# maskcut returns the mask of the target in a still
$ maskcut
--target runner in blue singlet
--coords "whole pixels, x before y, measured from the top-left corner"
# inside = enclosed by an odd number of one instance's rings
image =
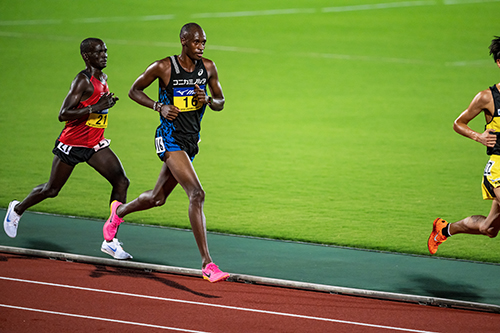
[[[208,250],[204,210],[205,193],[191,162],[198,151],[200,124],[207,105],[214,111],[222,111],[225,101],[215,64],[203,56],[206,40],[205,32],[198,24],[190,23],[182,27],[180,35],[182,51],[179,56],[168,57],[153,63],[139,76],[130,89],[129,96],[139,104],[160,113],[160,125],[156,131],[155,144],[158,155],[163,162],[161,171],[154,189],[143,193],[136,199],[128,203],[114,202],[110,217],[105,225],[105,233],[109,238],[113,237],[115,230],[127,214],[162,205],[175,187],[180,184],[185,191],[190,201],[188,214],[197,245],[201,255],[203,277],[212,282],[225,280],[230,275],[219,270],[213,262]],[[154,101],[143,91],[157,79],[159,83],[159,101]],[[207,95],[206,86],[210,89],[211,98]]]

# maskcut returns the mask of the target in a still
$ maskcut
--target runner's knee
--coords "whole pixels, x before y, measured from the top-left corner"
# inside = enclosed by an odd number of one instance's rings
[[[480,233],[491,238],[493,238],[497,237],[499,230],[500,229],[491,226],[482,224],[479,228]]]
[[[60,192],[60,188],[49,187],[45,186],[42,191],[43,195],[47,198],[52,198],[56,197],[59,193]]]
[[[117,187],[121,188],[125,190],[127,190],[130,184],[130,180],[125,176],[121,177],[120,177],[117,183]]]
[[[166,197],[162,196],[158,196],[154,197],[152,196],[150,199],[150,205],[153,207],[158,207],[164,205],[166,201]]]
[[[491,227],[487,229],[486,229],[484,234],[489,237],[492,238],[498,237],[497,236],[499,231],[498,228]]]
[[[205,193],[203,189],[199,188],[191,192],[189,196],[190,202],[203,204],[202,203],[204,202],[205,198]]]

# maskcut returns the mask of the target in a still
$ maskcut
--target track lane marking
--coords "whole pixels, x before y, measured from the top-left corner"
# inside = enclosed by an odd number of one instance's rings
[[[341,54],[305,52],[298,53],[289,53],[288,56],[295,57],[321,58],[338,60],[392,63],[415,65],[438,66],[443,66],[464,67],[466,66],[477,67],[491,66],[491,61],[482,59],[481,60],[459,61],[440,63],[418,59],[382,57],[365,56]],[[76,37],[52,35],[43,35],[28,33],[0,31],[0,37],[28,39],[47,40],[62,42],[80,42],[82,38]],[[153,47],[172,48],[178,48],[179,44],[176,43],[117,39],[105,39],[108,45],[112,44]],[[209,49],[219,51],[230,52],[274,55],[276,52],[269,50],[216,45],[211,44]]]
[[[268,16],[280,15],[303,14],[330,13],[336,13],[399,8],[443,5],[447,5],[480,4],[484,3],[499,2],[500,0],[444,0],[440,1],[430,0],[423,0],[419,1],[411,1],[389,2],[378,3],[316,8],[296,8],[274,9],[247,11],[200,13],[191,14],[190,18],[220,18],[243,17]],[[26,20],[8,20],[0,21],[0,26],[16,26],[39,25],[48,25],[61,24],[68,22],[75,24],[110,23],[115,22],[115,23],[135,21],[147,21],[172,20],[178,18],[173,14],[160,15],[133,16],[129,17],[105,17],[83,18],[72,19],[67,21],[62,19],[50,19],[44,20],[40,19]]]
[[[83,287],[61,284],[14,278],[0,276],[0,280],[12,281],[17,282],[34,284],[55,287],[79,290],[117,295],[124,296],[156,300],[186,304],[210,307],[249,312],[272,315],[320,321],[345,324],[359,326],[378,328],[405,332],[426,333],[438,333],[431,331],[427,331],[397,327],[364,323],[351,321],[303,315],[272,311],[223,305],[177,299],[144,295],[108,290]]]
[[[75,314],[62,312],[45,310],[25,307],[4,304],[0,304],[0,307],[41,313],[56,315],[71,317],[96,320],[115,323],[146,327],[163,329],[191,333],[208,333],[210,332],[177,328],[173,327],[163,326],[143,323],[128,321],[118,320],[107,318]]]

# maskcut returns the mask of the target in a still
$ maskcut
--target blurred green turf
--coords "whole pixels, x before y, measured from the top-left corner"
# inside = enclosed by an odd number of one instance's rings
[[[0,54],[2,117],[0,124],[0,206],[6,207],[13,198],[22,199],[36,185],[48,181],[53,144],[63,125],[57,121],[57,114],[71,82],[84,65],[79,54],[79,42],[89,36],[101,37],[108,45],[108,86],[121,99],[111,112],[107,134],[131,181],[129,200],[154,186],[161,164],[155,154],[153,138],[158,119],[155,113],[139,106],[126,97],[131,84],[152,61],[180,52],[178,33],[183,24],[195,20],[206,30],[208,41],[205,56],[216,63],[226,99],[226,109],[220,113],[208,112],[203,122],[201,152],[193,162],[207,194],[205,209],[208,229],[223,232],[421,254],[427,254],[426,242],[433,219],[439,216],[451,221],[475,214],[487,214],[491,203],[481,199],[480,180],[487,158],[484,147],[453,132],[452,123],[478,92],[499,81],[500,73],[487,51],[493,35],[500,35],[499,2],[495,1],[255,1],[168,2],[162,1],[39,1],[0,2]],[[78,166],[59,196],[35,206],[31,210],[107,219],[110,186],[87,165]],[[458,235],[440,247],[439,256],[500,262],[500,242],[477,236]],[[128,215],[127,221],[188,228],[186,195],[178,188],[163,207]],[[484,119],[474,119],[471,127],[482,132]],[[157,96],[157,84],[147,90],[151,97]]]

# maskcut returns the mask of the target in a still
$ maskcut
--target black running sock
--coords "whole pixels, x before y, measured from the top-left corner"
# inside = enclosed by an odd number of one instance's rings
[[[449,232],[450,223],[448,223],[442,230],[442,233],[445,237],[449,238],[447,237],[451,237],[451,234]]]

